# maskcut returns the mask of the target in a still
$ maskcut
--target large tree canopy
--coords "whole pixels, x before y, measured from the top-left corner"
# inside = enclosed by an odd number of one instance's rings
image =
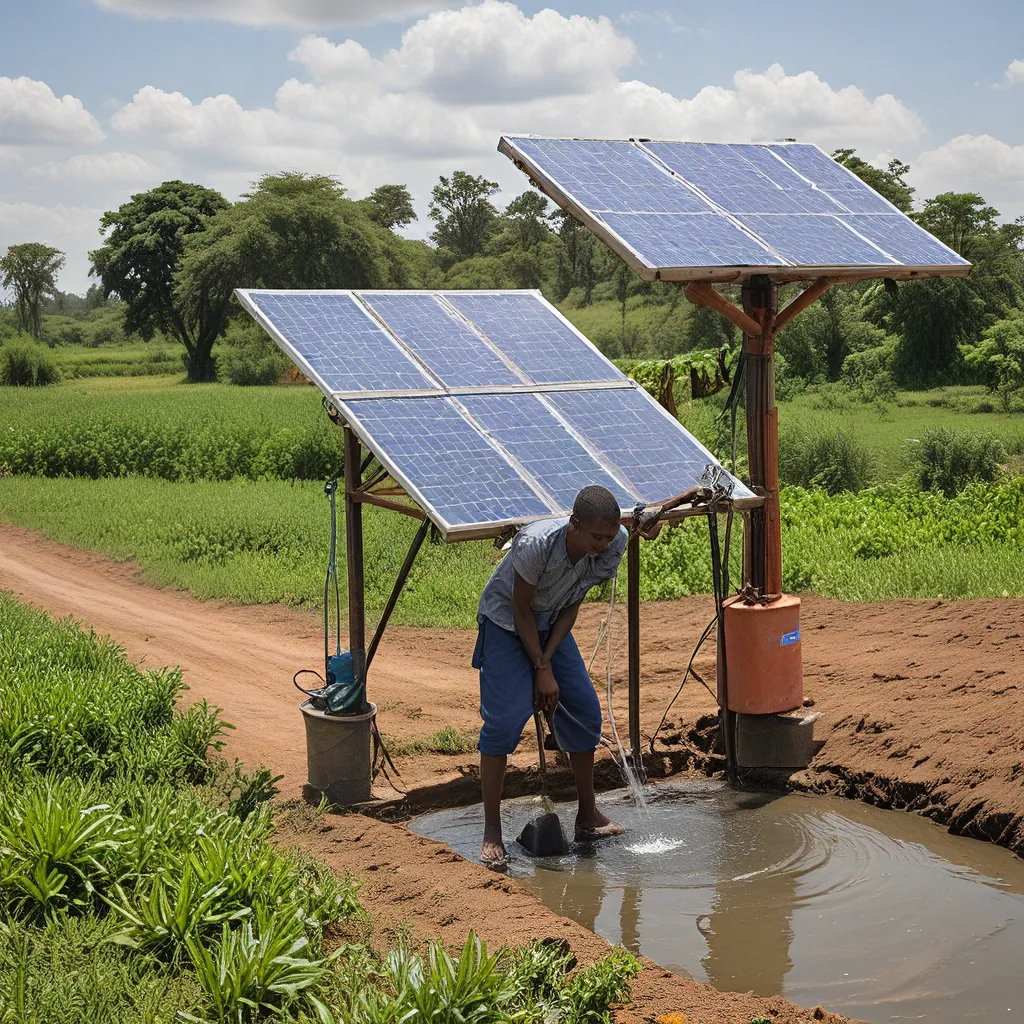
[[[241,287],[299,288],[374,288],[393,283],[390,243],[401,241],[371,221],[363,205],[344,197],[344,188],[331,177],[290,173],[263,176],[251,192],[209,220],[203,233],[190,240],[178,276],[178,294],[188,307],[202,300],[203,295]]]
[[[116,211],[104,213],[100,230],[107,232],[104,245],[90,253],[92,271],[102,281],[104,297],[115,294],[126,303],[125,330],[150,338],[158,329],[180,341],[186,347],[186,365],[189,381],[211,381],[217,377],[211,347],[224,328],[229,307],[230,289],[211,290],[195,295],[187,305],[176,292],[174,278],[188,239],[203,230],[211,217],[228,207],[227,201],[213,189],[180,181],[169,181],[147,192],[138,194]]]
[[[25,243],[11,246],[0,262],[0,284],[6,288],[13,288],[20,327],[36,338],[40,336],[41,322],[41,304],[44,297],[56,294],[56,275],[65,263],[65,253],[40,243]]]
[[[381,185],[372,191],[365,201],[369,205],[371,218],[383,227],[390,230],[396,227],[402,227],[417,219],[410,193],[405,185]]]

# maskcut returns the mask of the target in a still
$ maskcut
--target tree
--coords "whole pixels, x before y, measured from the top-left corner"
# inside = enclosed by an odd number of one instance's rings
[[[595,261],[595,236],[570,214],[557,208],[548,217],[553,222],[560,243],[557,258],[556,294],[559,300],[564,299],[573,288],[581,288],[580,306],[591,305],[594,286],[598,277]]]
[[[966,365],[979,371],[989,388],[998,394],[1005,411],[1009,411],[1013,397],[1024,389],[1024,313],[1018,312],[998,321],[985,330],[979,343],[972,346],[965,346],[961,349]]]
[[[175,275],[189,239],[204,230],[211,217],[228,207],[227,201],[213,189],[180,181],[168,181],[149,191],[132,196],[130,201],[101,218],[101,231],[108,232],[103,245],[90,253],[93,274],[100,278],[105,298],[115,294],[126,303],[125,333],[137,332],[147,340],[160,330],[185,345],[187,377],[190,382],[215,381],[216,370],[211,347],[226,327],[232,288],[226,286],[197,293],[186,303],[175,288]]]
[[[518,248],[527,252],[551,237],[551,232],[545,221],[548,211],[548,201],[541,193],[529,189],[513,199],[504,210],[503,217],[512,230],[512,235]]]
[[[386,241],[402,241],[371,221],[363,204],[345,198],[345,189],[332,177],[291,172],[265,176],[237,203],[218,212],[187,245],[177,278],[176,294],[187,308],[198,308],[209,295],[229,295],[235,287],[278,288],[374,288],[393,283]]]
[[[914,188],[908,185],[905,180],[911,166],[895,158],[890,161],[886,170],[878,169],[857,156],[854,149],[838,149],[832,153],[832,158],[852,171],[872,188],[903,212],[909,214],[912,208]]]
[[[41,329],[41,304],[44,297],[56,295],[56,275],[64,265],[66,258],[64,252],[40,243],[25,243],[9,247],[5,256],[0,261],[0,282],[4,288],[14,288],[16,309],[21,327],[38,340]]]
[[[432,190],[429,214],[436,226],[431,238],[438,246],[450,251],[457,261],[480,255],[489,236],[494,229],[498,212],[489,199],[498,191],[498,185],[480,176],[474,176],[462,171],[455,171],[450,179],[442,176]]]
[[[370,217],[376,223],[389,230],[407,225],[417,218],[408,189],[403,185],[382,185],[375,189],[366,199],[370,209]]]

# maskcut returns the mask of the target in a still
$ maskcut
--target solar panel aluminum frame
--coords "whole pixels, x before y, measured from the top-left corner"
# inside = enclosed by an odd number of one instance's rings
[[[967,277],[971,270],[971,264],[933,265],[864,264],[766,265],[702,266],[653,266],[621,236],[591,212],[569,192],[556,183],[528,156],[516,146],[516,139],[556,139],[565,137],[521,134],[505,134],[500,137],[497,149],[517,166],[556,204],[570,213],[622,259],[643,280],[722,283],[737,282],[753,275],[764,275],[779,283],[812,280],[822,277],[845,281],[885,278],[897,280],[910,280],[928,277]],[[645,148],[644,143],[676,140],[636,139],[603,139],[579,137],[579,141],[629,141],[669,175],[683,183],[684,179],[677,175],[655,155]],[[847,168],[843,168],[861,189],[865,183]],[[881,197],[898,215],[903,212]],[[825,156],[830,159],[820,147],[814,146]]]

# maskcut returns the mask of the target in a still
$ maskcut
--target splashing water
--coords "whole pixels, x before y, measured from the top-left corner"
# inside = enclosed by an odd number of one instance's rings
[[[638,810],[644,814],[649,810],[642,783],[638,774],[630,762],[622,743],[618,732],[612,702],[612,654],[611,633],[612,621],[616,597],[616,577],[611,578],[611,591],[608,614],[600,630],[594,652],[588,670],[591,668],[603,641],[608,640],[608,650],[606,666],[606,698],[609,722],[618,752],[618,759],[613,755],[629,791]]]
[[[671,839],[663,837],[657,837],[632,844],[625,847],[628,852],[643,855],[667,853],[685,845],[685,841],[681,839]]]

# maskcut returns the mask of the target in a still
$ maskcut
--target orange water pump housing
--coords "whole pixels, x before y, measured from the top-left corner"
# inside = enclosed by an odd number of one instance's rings
[[[729,710],[745,714],[763,715],[785,712],[800,707],[803,702],[802,648],[800,630],[800,599],[787,594],[768,604],[745,603],[741,594],[724,601],[725,648]]]

